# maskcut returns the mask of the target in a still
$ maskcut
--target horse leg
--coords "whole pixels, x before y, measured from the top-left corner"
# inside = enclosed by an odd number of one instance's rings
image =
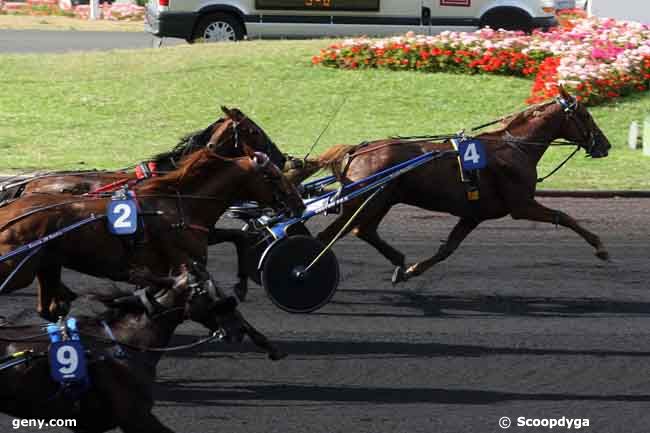
[[[244,301],[247,295],[248,289],[248,279],[246,263],[248,251],[250,245],[249,234],[243,230],[225,229],[219,229],[213,228],[210,232],[208,241],[208,245],[213,245],[225,242],[230,242],[235,245],[238,262],[238,277],[239,281],[234,286],[233,290],[235,294],[240,301]]]
[[[405,266],[405,258],[404,254],[400,252],[379,236],[378,231],[379,225],[392,206],[387,205],[380,209],[369,217],[361,220],[351,232],[372,246],[395,266],[402,268]]]
[[[411,266],[404,272],[402,268],[397,268],[394,273],[392,279],[393,285],[420,275],[433,266],[449,257],[458,247],[461,243],[478,225],[481,222],[473,219],[461,218],[452,230],[447,239],[439,248],[435,255],[428,259],[417,263]]]
[[[37,273],[38,285],[38,298],[37,311],[39,315],[47,320],[54,321],[67,314],[70,308],[70,303],[77,297],[61,282],[61,271],[62,269],[60,265],[51,265],[46,267],[39,269]]]
[[[356,216],[355,220],[344,232],[341,236],[342,237],[351,231],[358,237],[371,245],[394,265],[403,267],[405,263],[405,255],[380,238],[377,231],[379,225],[392,206],[392,202],[389,201],[391,196],[384,191],[381,196],[376,197]],[[352,218],[362,201],[354,201],[348,206],[343,205],[343,211],[339,217],[323,231],[317,235],[318,239],[327,244],[339,233],[347,222]]]
[[[561,211],[546,207],[534,200],[530,200],[525,204],[512,209],[510,213],[513,219],[523,219],[541,222],[551,223],[569,228],[578,234],[587,242],[596,249],[595,255],[602,260],[609,260],[609,253],[598,236],[582,227],[575,219]]]

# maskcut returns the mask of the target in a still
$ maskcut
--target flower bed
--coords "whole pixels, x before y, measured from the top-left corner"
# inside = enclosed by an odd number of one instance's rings
[[[132,4],[126,4],[122,3],[118,4],[100,3],[100,18],[114,21],[118,20],[125,21],[143,21],[145,12],[144,7]],[[82,19],[89,19],[90,13],[90,9],[88,5],[79,5],[73,8],[75,17]]]
[[[89,19],[90,13],[89,5],[79,5],[72,7],[69,1],[63,0],[28,0],[23,3],[0,2],[0,13],[23,15],[60,15],[73,17],[81,19]],[[110,4],[106,2],[100,4],[100,19],[128,21],[143,21],[145,12],[144,7],[132,4]]]
[[[314,64],[347,69],[378,68],[432,72],[444,71],[469,74],[492,73],[512,75],[535,78],[528,103],[535,103],[557,95],[559,85],[563,85],[585,103],[595,104],[632,93],[647,90],[650,82],[650,27],[636,23],[594,18],[578,18],[568,15],[565,25],[548,32],[534,32],[531,36],[522,33],[485,28],[473,33],[444,32],[435,36],[421,36],[410,33],[403,37],[376,40],[365,38],[348,40],[329,46],[311,59]]]

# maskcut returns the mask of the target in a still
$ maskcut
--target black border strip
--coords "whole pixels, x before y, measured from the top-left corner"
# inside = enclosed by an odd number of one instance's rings
[[[371,0],[372,5],[359,5],[359,0],[349,0],[341,5],[339,5],[339,0],[331,0],[330,7],[326,7],[317,4],[313,4],[310,6],[305,5],[305,1],[297,2],[299,4],[282,6],[283,5],[264,5],[262,0],[255,0],[255,10],[277,10],[282,11],[295,10],[304,11],[308,10],[313,11],[337,11],[360,12],[378,12],[380,9],[380,0]],[[264,0],[268,2],[270,0]]]
[[[421,26],[421,17],[393,17],[371,16],[351,16],[348,15],[344,16],[333,16],[333,24],[346,24],[369,25],[388,25],[411,26]]]
[[[302,15],[263,15],[261,18],[261,22],[266,23],[295,23],[318,24],[331,24],[332,17],[328,15],[310,15],[306,16]]]
[[[329,24],[352,25],[382,25],[405,26],[419,26],[423,25],[421,17],[401,17],[379,16],[321,15],[290,15],[268,14],[261,15],[256,14],[244,16],[245,22],[256,23],[283,23],[294,24],[298,23],[311,24]],[[474,18],[451,17],[449,18],[432,18],[429,25],[434,26],[478,26],[481,20]]]
[[[431,18],[430,23],[431,26],[474,26],[478,27],[480,24],[480,19],[476,18],[460,18],[462,17],[454,18],[449,18],[441,17],[439,18]]]

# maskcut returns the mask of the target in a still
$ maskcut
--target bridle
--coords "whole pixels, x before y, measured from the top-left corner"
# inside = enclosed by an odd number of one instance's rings
[[[159,300],[171,292],[175,291],[175,287],[162,289],[155,292],[151,292],[151,287],[146,287],[136,290],[133,294],[114,300],[114,304],[126,303],[135,301],[143,307],[147,316],[154,320],[157,318],[179,311],[185,311],[184,319],[192,319],[188,306],[197,298],[207,295],[210,302],[209,311],[214,306],[224,299],[220,296],[216,288],[210,279],[201,279],[196,277],[191,271],[187,276],[188,280],[186,290],[190,291],[182,306],[168,307],[162,304]]]
[[[574,98],[567,99],[559,95],[555,100],[562,108],[567,120],[573,121],[580,134],[583,136],[583,143],[578,142],[574,143],[579,147],[583,147],[585,150],[588,156],[591,156],[596,146],[596,135],[593,130],[593,128],[589,128],[581,118],[577,115],[577,111],[579,104],[578,100]]]
[[[266,153],[256,153],[256,155],[263,155],[262,162],[258,163],[263,171],[264,180],[272,185],[272,191],[273,201],[277,204],[281,205],[284,208],[277,213],[282,213],[290,208],[285,196],[289,194],[279,192],[283,189],[282,180],[282,173],[270,159]]]
[[[231,127],[233,132],[232,137],[220,143],[216,142],[212,138],[207,142],[205,146],[216,151],[218,149],[228,144],[232,141],[235,149],[242,149],[243,153],[249,156],[253,156],[246,151],[245,147],[253,148],[253,152],[260,151],[268,155],[274,150],[275,145],[265,132],[248,117],[244,116],[242,120],[238,121],[231,118]],[[243,147],[241,143],[240,136],[243,131],[251,135],[258,134],[262,136],[264,143],[261,149],[248,146]],[[243,121],[247,121],[252,125],[242,126]]]

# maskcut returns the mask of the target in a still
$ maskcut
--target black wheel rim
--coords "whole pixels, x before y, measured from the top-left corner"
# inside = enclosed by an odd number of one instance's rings
[[[339,280],[339,269],[336,257],[331,250],[326,252],[308,272],[303,271],[323,249],[324,245],[319,241],[311,237],[300,235],[288,237],[275,244],[267,254],[262,267],[262,279],[263,285],[269,297],[279,308],[292,313],[307,313],[317,310],[329,302],[336,290]]]

